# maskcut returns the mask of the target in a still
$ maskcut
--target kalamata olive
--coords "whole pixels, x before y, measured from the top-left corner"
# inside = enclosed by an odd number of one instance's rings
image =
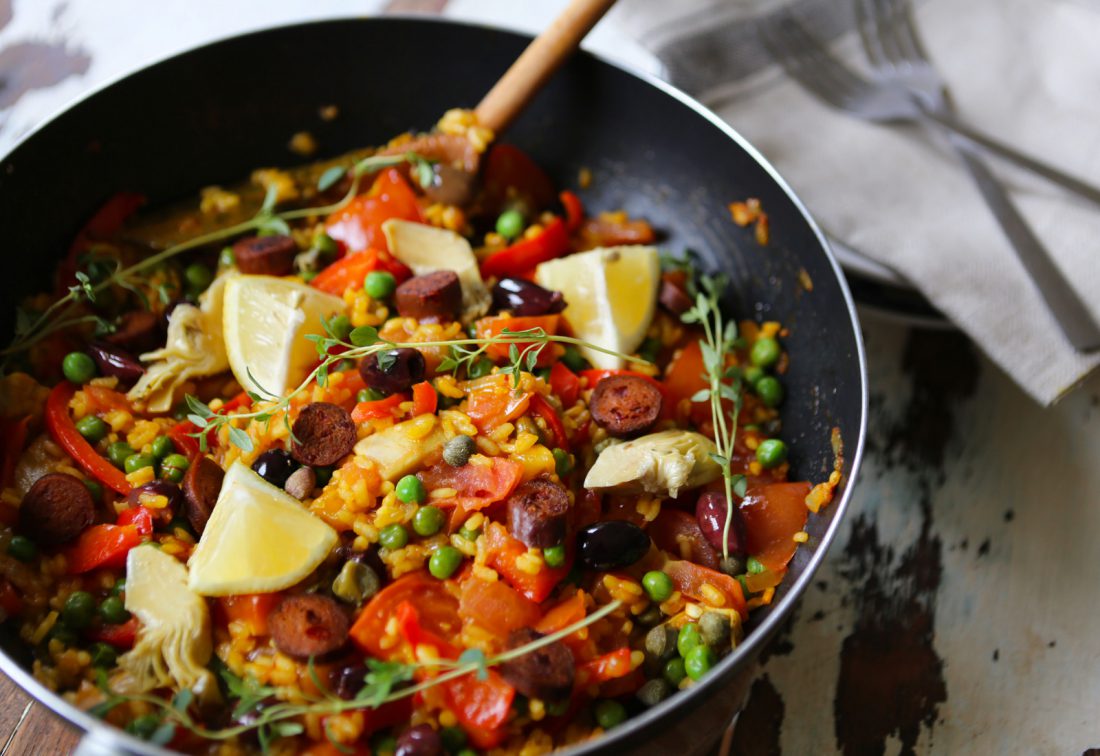
[[[624,568],[636,562],[646,554],[650,547],[650,539],[643,529],[631,522],[624,520],[610,520],[598,522],[579,531],[577,535],[577,558],[583,566],[590,569],[604,571]]]
[[[552,291],[526,280],[517,278],[503,278],[496,283],[492,290],[493,309],[498,310],[510,310],[514,316],[534,316],[561,312],[566,306],[562,293],[558,291]]]
[[[276,448],[268,450],[260,455],[252,465],[252,469],[268,482],[282,489],[291,474],[298,467],[298,463],[294,461],[289,452],[283,449]]]
[[[442,756],[444,750],[441,735],[429,725],[421,724],[405,730],[397,739],[396,743],[395,756]]]
[[[127,501],[133,506],[142,506],[142,495],[164,496],[167,500],[167,509],[176,511],[182,503],[182,491],[178,485],[167,481],[153,481],[132,489],[127,496]]]
[[[367,387],[388,395],[408,390],[411,386],[424,380],[426,369],[426,364],[423,354],[415,348],[399,348],[369,355],[362,359],[359,365],[359,372]]]
[[[331,684],[334,691],[338,696],[344,699],[351,699],[365,686],[365,677],[368,671],[361,663],[342,667],[332,673]]]
[[[128,352],[120,347],[100,342],[96,342],[89,345],[88,350],[102,375],[107,376],[114,376],[124,383],[134,383],[144,374],[144,369],[138,361]]]
[[[704,492],[698,499],[696,507],[696,518],[705,538],[717,550],[722,551],[722,538],[728,510],[725,495],[720,492]],[[733,515],[728,534],[728,549],[731,556],[744,554],[746,539],[745,528],[743,518],[738,507],[734,506],[732,510]]]

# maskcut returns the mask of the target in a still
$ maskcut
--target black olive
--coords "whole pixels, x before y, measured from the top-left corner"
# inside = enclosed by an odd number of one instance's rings
[[[268,482],[280,488],[285,485],[286,481],[299,465],[293,460],[289,452],[283,449],[271,449],[260,455],[252,465],[252,469]]]
[[[411,386],[424,380],[426,372],[426,364],[423,354],[415,348],[400,348],[378,353],[370,354],[362,359],[359,365],[359,372],[367,387],[388,395],[408,390]]]
[[[128,352],[120,347],[100,342],[96,342],[89,345],[88,350],[102,375],[107,376],[114,376],[124,383],[134,383],[144,374],[144,369],[138,361]]]
[[[715,549],[721,551],[723,536],[728,515],[733,514],[727,538],[728,550],[731,555],[741,555],[745,553],[746,535],[744,521],[740,509],[736,506],[730,511],[724,494],[720,492],[704,492],[697,501],[696,512],[697,521],[704,536]]]
[[[596,523],[585,528],[577,533],[577,557],[582,566],[595,570],[604,571],[624,568],[640,560],[650,549],[650,539],[643,529],[631,522],[624,520],[611,520]]]
[[[367,668],[361,664],[354,664],[342,667],[334,672],[331,682],[334,692],[342,699],[352,699],[365,686],[365,677],[368,672]]]
[[[441,735],[428,724],[420,724],[405,730],[397,739],[396,743],[395,756],[441,756],[444,752]]]
[[[496,283],[492,290],[493,309],[498,310],[510,310],[514,316],[533,316],[558,313],[565,309],[566,303],[561,292],[549,290],[527,280],[515,278],[503,278]]]

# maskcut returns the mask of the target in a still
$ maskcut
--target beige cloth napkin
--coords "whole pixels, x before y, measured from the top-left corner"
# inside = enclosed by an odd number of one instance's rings
[[[868,124],[826,107],[789,79],[771,62],[757,60],[751,18],[778,6],[765,0],[626,0],[613,17],[660,57],[675,81],[689,87],[752,142],[777,166],[825,229],[858,250],[898,270],[1037,401],[1048,406],[1100,363],[1100,354],[1078,355],[1064,338],[973,184],[943,140],[917,128]],[[1100,180],[1100,3],[1082,0],[927,0],[916,5],[916,19],[931,56],[949,84],[963,118],[1008,143],[1091,181]],[[1026,174],[989,161],[1089,307],[1100,317],[1100,209]],[[808,1],[796,8],[819,34],[836,37],[833,50],[858,66],[866,63],[850,24],[848,3],[838,0],[825,9]]]

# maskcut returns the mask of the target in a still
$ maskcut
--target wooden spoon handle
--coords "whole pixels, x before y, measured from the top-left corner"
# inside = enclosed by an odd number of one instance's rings
[[[585,36],[611,7],[616,0],[572,0],[564,10],[525,50],[481,101],[475,110],[480,124],[491,129],[497,134],[505,130],[528,102],[576,48]]]

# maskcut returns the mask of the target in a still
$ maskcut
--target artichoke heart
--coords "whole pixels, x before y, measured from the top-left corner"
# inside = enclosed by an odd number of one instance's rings
[[[387,480],[396,480],[402,476],[415,470],[429,457],[441,449],[446,439],[445,433],[438,423],[434,424],[430,432],[426,434],[417,433],[414,429],[419,429],[422,418],[415,418],[395,425],[365,437],[356,444],[354,451],[357,456],[368,458],[375,463],[382,477]]]
[[[126,396],[132,401],[144,405],[147,410],[154,413],[167,412],[172,408],[177,388],[190,379],[216,374],[229,368],[222,332],[222,313],[223,293],[228,276],[218,276],[201,297],[199,307],[187,304],[178,305],[170,314],[166,343],[163,348],[141,355],[141,360],[146,363],[146,371]]]
[[[118,659],[124,675],[114,685],[121,692],[141,692],[162,687],[191,688],[199,697],[217,696],[217,686],[212,674],[206,667],[212,655],[211,627],[206,601],[188,588],[188,569],[175,558],[152,546],[140,546],[131,550],[127,559],[126,609],[136,615],[141,624],[134,648]]]
[[[666,430],[607,447],[599,455],[586,476],[584,487],[592,489],[612,489],[624,493],[644,493],[675,497],[680,490],[700,487],[721,477],[721,467],[709,456],[717,451],[713,441],[698,433],[684,430]]]

